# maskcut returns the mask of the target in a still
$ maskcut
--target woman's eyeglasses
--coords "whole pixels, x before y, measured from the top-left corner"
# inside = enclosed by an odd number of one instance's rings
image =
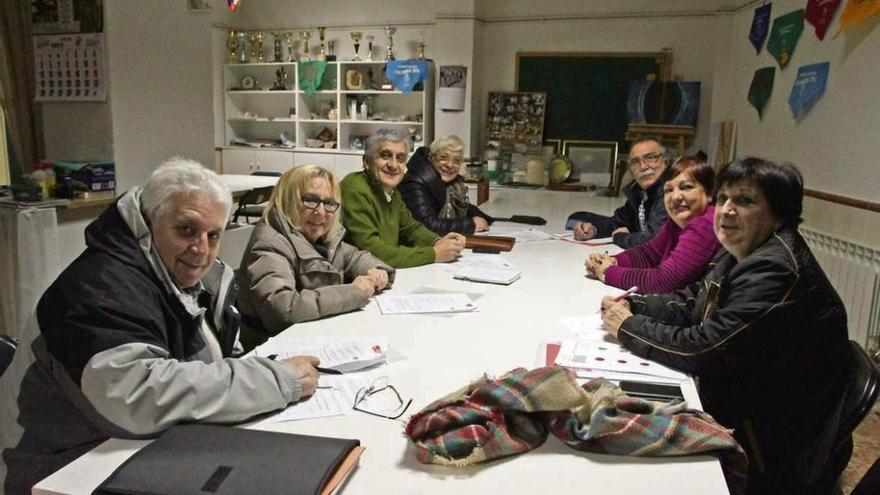
[[[329,213],[337,211],[340,206],[340,203],[330,198],[320,198],[316,196],[306,195],[301,198],[302,205],[309,209],[317,209],[320,204],[323,204],[324,210]]]
[[[410,398],[405,404],[398,391],[393,386],[388,383],[388,377],[384,376],[376,379],[370,386],[359,389],[355,396],[353,407],[354,410],[368,414],[389,419],[398,419],[406,412],[412,401]]]

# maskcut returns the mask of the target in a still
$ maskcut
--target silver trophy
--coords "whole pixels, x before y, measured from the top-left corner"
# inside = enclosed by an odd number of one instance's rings
[[[387,39],[385,59],[386,61],[395,60],[393,52],[393,36],[396,32],[396,28],[386,25],[383,31],[386,33]]]
[[[247,41],[248,37],[246,33],[241,31],[236,34],[237,44],[237,58],[239,63],[248,63],[248,52]]]
[[[373,35],[367,35],[366,37],[368,41],[367,61],[373,61],[373,42],[375,38]]]
[[[425,51],[426,45],[424,41],[424,38],[420,36],[419,39],[417,46],[418,50],[418,59],[420,60],[424,60],[425,58]]]
[[[281,32],[277,31],[272,31],[271,34],[273,38],[273,62],[283,62],[282,55],[282,51]]]
[[[289,32],[285,32],[283,36],[286,44],[287,50],[287,57],[289,63],[295,61],[294,46],[294,33]]]

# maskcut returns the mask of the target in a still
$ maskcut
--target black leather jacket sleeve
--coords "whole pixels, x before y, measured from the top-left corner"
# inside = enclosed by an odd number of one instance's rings
[[[623,322],[618,335],[620,342],[637,354],[683,371],[696,374],[711,373],[713,369],[735,370],[748,368],[756,363],[767,362],[766,352],[780,348],[769,341],[781,338],[768,331],[776,327],[776,322],[792,319],[790,293],[799,275],[772,258],[758,257],[731,268],[729,275],[715,279],[710,274],[694,300],[692,289],[669,295],[644,295],[645,303],[631,305],[636,314]],[[693,309],[689,318],[683,318],[688,305]],[[682,302],[686,305],[678,309],[670,305]],[[661,318],[673,316],[668,323]]]

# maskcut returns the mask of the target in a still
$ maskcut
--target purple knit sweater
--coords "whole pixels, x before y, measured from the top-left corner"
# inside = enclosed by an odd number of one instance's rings
[[[711,260],[720,246],[713,229],[714,206],[709,206],[702,216],[694,218],[682,229],[671,219],[667,220],[657,235],[646,244],[633,247],[615,256],[618,265],[609,267],[605,273],[605,284],[624,289],[634,286],[642,293],[666,293],[681,289],[702,277],[705,273]]]

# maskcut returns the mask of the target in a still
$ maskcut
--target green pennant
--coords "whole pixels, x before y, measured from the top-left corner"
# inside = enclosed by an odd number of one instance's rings
[[[754,108],[758,111],[759,119],[763,117],[763,111],[771,95],[775,76],[775,67],[769,66],[755,71],[748,94],[748,100]]]
[[[312,96],[320,87],[327,65],[327,61],[310,61],[302,62],[298,62],[299,84],[300,89],[304,90],[308,96]]]
[[[800,9],[779,17],[775,19],[769,37],[767,44],[767,50],[777,61],[781,70],[786,67],[792,56],[796,45],[804,27],[804,9]]]

